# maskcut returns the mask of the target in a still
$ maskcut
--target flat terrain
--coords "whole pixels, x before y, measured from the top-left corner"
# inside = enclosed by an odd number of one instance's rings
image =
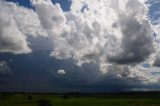
[[[36,94],[18,93],[0,93],[0,106],[160,106],[160,93],[132,93],[118,94],[120,93],[114,94]]]

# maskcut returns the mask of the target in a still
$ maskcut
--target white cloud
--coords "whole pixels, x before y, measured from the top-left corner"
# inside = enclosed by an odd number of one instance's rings
[[[110,61],[110,57],[113,57],[120,54],[133,54],[133,58],[142,56],[142,59],[138,60],[130,60],[132,62],[142,61],[151,54],[152,50],[153,50],[151,34],[152,34],[152,30],[146,18],[147,9],[144,2],[137,0],[135,1],[127,0],[123,2],[119,0],[119,2],[109,0],[109,1],[105,0],[97,1],[98,0],[90,1],[83,0],[77,1],[73,0],[71,7],[71,11],[63,14],[65,15],[58,16],[60,20],[62,16],[66,21],[61,21],[61,24],[72,30],[59,29],[55,26],[56,28],[52,27],[52,29],[57,29],[62,34],[51,33],[49,34],[54,35],[53,39],[54,45],[54,50],[51,55],[59,59],[63,59],[71,57],[76,60],[79,65],[84,63],[95,62],[105,62]],[[80,12],[84,5],[87,5],[88,11]],[[143,41],[141,40],[146,39],[143,44],[137,43]],[[131,47],[135,47],[136,51],[132,51]],[[128,47],[123,45],[132,43]],[[126,57],[127,61],[131,57]],[[58,22],[60,21],[53,20],[52,21]],[[128,38],[129,36],[130,40],[124,38]],[[62,13],[57,11],[56,13]],[[137,49],[138,46],[142,46]],[[121,43],[126,42],[125,44]]]
[[[66,71],[62,69],[60,69],[56,72],[61,75],[66,74]]]
[[[59,4],[53,5],[51,1],[50,0],[46,0],[42,2],[38,2],[35,0],[32,1],[34,8],[35,6],[35,10],[38,15],[41,22],[42,27],[47,31],[49,35],[55,37],[53,36],[57,36],[61,34],[65,29],[65,22],[66,22],[64,14]]]
[[[22,7],[19,6],[14,3],[10,2],[0,1],[0,39],[0,52],[10,52],[16,54],[29,53],[32,51],[30,47],[29,48],[29,43],[27,40],[27,36],[37,36],[42,35],[40,36],[45,36],[45,32],[42,28],[37,14],[31,9],[29,9]]]
[[[1,14],[3,16],[1,17],[0,18],[0,52],[11,52],[17,54],[23,53],[27,53],[31,52],[31,50],[28,46],[28,44],[26,40],[26,36],[23,36],[23,35],[18,29],[16,25],[14,20],[10,19],[12,20],[9,19],[7,20],[8,17],[4,15],[3,15],[2,14],[3,14],[4,13]],[[5,18],[2,18],[3,17]]]

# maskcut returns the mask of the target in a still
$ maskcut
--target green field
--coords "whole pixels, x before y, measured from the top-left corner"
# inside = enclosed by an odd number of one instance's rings
[[[101,95],[103,94],[93,95],[66,95],[44,94],[0,94],[0,106],[160,106],[160,95],[158,94],[107,94]]]

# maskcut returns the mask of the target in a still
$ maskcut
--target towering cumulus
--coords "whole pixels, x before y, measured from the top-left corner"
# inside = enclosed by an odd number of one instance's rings
[[[53,4],[51,0],[31,0],[31,3],[35,10],[29,9],[18,5],[14,3],[4,1],[0,1],[0,52],[10,52],[15,54],[30,53],[34,49],[29,46],[33,42],[28,42],[26,38],[33,37],[46,37],[50,38],[53,43],[53,49],[49,55],[57,59],[69,59],[73,60],[76,65],[82,68],[84,64],[96,64],[100,72],[101,73],[110,75],[116,77],[120,78],[137,79],[145,83],[156,83],[160,80],[149,72],[155,71],[155,66],[160,66],[157,59],[159,52],[159,41],[154,40],[158,37],[159,31],[158,33],[159,23],[154,21],[155,24],[150,20],[149,15],[149,6],[145,3],[149,3],[149,1],[139,0],[73,0],[69,11],[65,11],[61,8],[60,4]],[[144,64],[148,64],[152,67],[148,68],[143,67]],[[153,36],[156,32],[156,38]]]

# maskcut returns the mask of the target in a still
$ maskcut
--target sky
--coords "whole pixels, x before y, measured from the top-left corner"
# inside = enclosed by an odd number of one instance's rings
[[[0,0],[0,92],[114,92],[137,91],[160,91],[160,20],[160,0],[51,0]]]

